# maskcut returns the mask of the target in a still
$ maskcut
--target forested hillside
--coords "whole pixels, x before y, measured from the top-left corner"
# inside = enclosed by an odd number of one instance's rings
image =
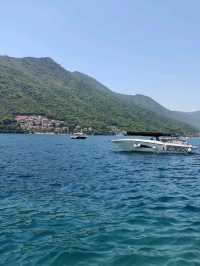
[[[0,120],[13,119],[15,113],[25,113],[44,114],[50,117],[63,120],[69,125],[79,125],[82,127],[92,127],[101,132],[109,131],[110,127],[113,126],[126,130],[156,130],[189,133],[195,130],[194,128],[185,123],[167,116],[155,110],[137,102],[137,98],[117,94],[112,91],[94,79],[88,76],[78,72],[71,72],[66,70],[50,58],[13,58],[6,56],[0,56]]]

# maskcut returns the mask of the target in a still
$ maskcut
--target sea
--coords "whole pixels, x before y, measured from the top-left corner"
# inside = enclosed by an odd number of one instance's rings
[[[118,152],[113,150],[111,140],[117,137],[107,136],[91,136],[85,140],[71,140],[67,135],[30,135],[0,134],[0,266],[111,266],[185,266],[200,265],[200,154],[200,139],[191,139],[192,143],[197,146],[197,153],[192,155],[146,154]]]

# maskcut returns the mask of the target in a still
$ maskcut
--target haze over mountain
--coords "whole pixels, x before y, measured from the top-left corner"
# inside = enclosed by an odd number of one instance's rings
[[[14,58],[6,56],[0,56],[0,119],[13,118],[15,113],[25,113],[44,114],[48,116],[63,120],[69,125],[79,125],[82,127],[92,127],[101,132],[108,132],[112,126],[127,130],[160,130],[170,132],[175,132],[190,133],[196,129],[193,127],[200,128],[199,112],[190,113],[176,112],[171,111],[165,108],[150,98],[142,95],[138,95],[132,96],[119,94],[112,91],[93,78],[79,72],[71,72],[66,70],[50,58],[46,57],[42,58],[34,58],[30,57],[22,58]]]

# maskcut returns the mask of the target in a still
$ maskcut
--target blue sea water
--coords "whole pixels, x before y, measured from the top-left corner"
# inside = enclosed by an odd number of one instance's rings
[[[72,140],[66,136],[44,135],[0,135],[0,265],[27,266],[37,265],[66,266],[105,266],[109,265],[118,266],[153,266],[157,265],[178,266],[200,265],[200,155],[163,155],[124,153],[112,151],[111,137],[90,137],[86,140]],[[196,139],[194,143],[200,147],[200,140]]]

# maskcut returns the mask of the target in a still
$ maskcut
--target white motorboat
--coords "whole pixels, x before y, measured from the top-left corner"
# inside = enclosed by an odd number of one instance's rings
[[[112,140],[112,143],[117,146],[118,149],[122,151],[142,152],[165,153],[193,153],[194,147],[190,144],[188,143],[186,138],[183,138],[169,134],[160,133],[156,132],[137,132],[131,133],[133,132],[127,134],[130,136],[139,136],[136,138],[127,138]],[[148,138],[144,139],[144,136]]]
[[[76,132],[78,133],[74,133],[70,136],[72,140],[73,139],[86,139],[87,138],[87,134],[86,136],[85,134],[81,132]]]

